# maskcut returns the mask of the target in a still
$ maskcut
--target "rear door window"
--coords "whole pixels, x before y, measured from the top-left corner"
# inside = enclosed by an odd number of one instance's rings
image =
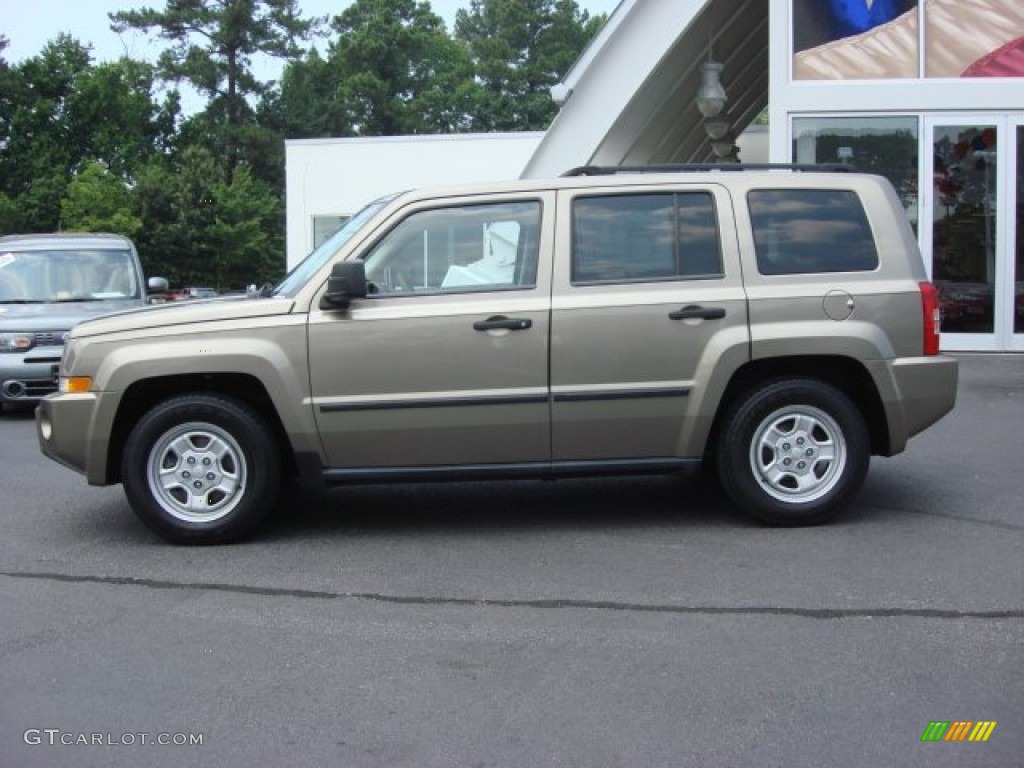
[[[573,204],[572,284],[577,285],[668,280],[721,276],[723,270],[713,196],[707,192],[687,192],[583,197],[577,198]]]

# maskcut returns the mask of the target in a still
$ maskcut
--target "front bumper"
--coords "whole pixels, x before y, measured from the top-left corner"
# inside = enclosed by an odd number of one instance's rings
[[[95,393],[81,393],[49,396],[41,400],[35,410],[37,436],[42,453],[59,463],[87,476],[90,484],[105,484],[102,478],[105,470],[105,453],[100,454],[91,439],[92,428],[99,405],[99,396]],[[103,456],[104,460],[97,462],[97,456]]]

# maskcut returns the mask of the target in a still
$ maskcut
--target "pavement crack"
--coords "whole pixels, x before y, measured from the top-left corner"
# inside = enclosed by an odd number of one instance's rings
[[[133,577],[110,577],[34,571],[15,571],[3,570],[0,574],[11,579],[30,579],[77,584],[99,584],[161,590],[196,590],[206,592],[225,592],[242,595],[264,595],[268,597],[292,597],[308,600],[356,600],[403,605],[447,605],[475,607],[609,610],[648,613],[692,613],[706,615],[762,615],[799,616],[805,618],[888,618],[899,617],[924,618],[1024,618],[1024,610],[956,610],[948,608],[802,608],[766,605],[689,605],[621,602],[610,600],[584,600],[556,598],[537,600],[461,597],[446,597],[438,595],[389,595],[373,592],[332,592],[328,590],[307,590],[272,587],[254,587],[242,584],[223,584],[215,582],[173,582],[156,579],[137,579]]]
[[[813,608],[766,606],[728,606],[661,604],[572,599],[516,599],[468,598],[437,596],[396,595],[379,593],[275,588],[212,582],[185,582],[129,577],[66,574],[52,572],[0,571],[0,576],[18,579],[32,579],[74,583],[85,583],[167,590],[191,590],[305,599],[338,600],[354,600],[407,605],[550,609],[579,609],[667,614],[785,616],[825,620],[860,618],[884,618],[979,619],[989,620],[1024,618],[1024,610],[979,610],[971,611],[931,608]]]

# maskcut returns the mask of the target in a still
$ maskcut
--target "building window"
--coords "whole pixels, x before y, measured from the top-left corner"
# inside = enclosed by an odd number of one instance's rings
[[[1024,11],[1019,0],[929,0],[924,6],[925,71],[928,78],[993,77],[1024,77]]]
[[[793,79],[800,80],[942,78],[1024,77],[1024,14],[1021,10],[1021,0],[928,0],[920,4],[911,0],[793,0],[791,5],[793,38]],[[924,73],[919,72],[923,49]]]
[[[576,199],[573,206],[573,248],[572,283],[583,284],[634,281],[651,281],[720,276],[722,272],[717,223],[712,194],[704,192],[591,197]]]
[[[346,215],[331,215],[327,216],[321,215],[312,217],[313,225],[313,249],[317,248],[324,242],[341,229],[341,228],[350,217]]]
[[[776,190],[753,190],[747,194],[759,272],[764,275],[771,275],[871,271],[878,267],[878,255],[873,236],[860,200],[856,193],[846,190],[821,190],[780,189]]]
[[[799,80],[883,79],[915,78],[919,76],[919,23],[918,2],[909,0],[792,0],[793,36],[793,78]]]
[[[918,200],[918,121],[916,117],[895,116],[891,117],[823,117],[793,118],[793,162],[805,164],[832,163],[840,162],[852,164],[860,171],[885,176],[893,185],[902,202],[909,219],[915,227],[919,217]]]

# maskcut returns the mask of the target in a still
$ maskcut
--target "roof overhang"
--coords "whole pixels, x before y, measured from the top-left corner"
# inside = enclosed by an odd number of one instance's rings
[[[711,161],[715,156],[694,99],[701,81],[701,66],[710,56],[724,64],[721,80],[728,97],[726,111],[734,134],[740,133],[767,104],[769,89],[769,2],[760,0],[623,0],[565,79],[551,90],[554,99],[563,103],[560,111],[523,173],[523,177],[552,177],[573,166],[697,162]]]

